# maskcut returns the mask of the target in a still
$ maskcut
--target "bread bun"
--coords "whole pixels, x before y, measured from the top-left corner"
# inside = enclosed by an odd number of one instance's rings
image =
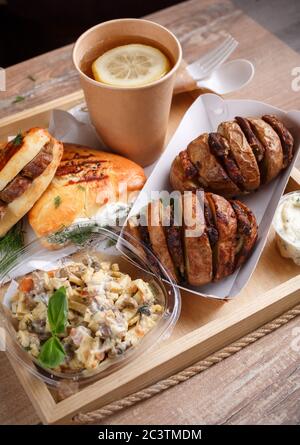
[[[33,206],[47,188],[54,176],[61,159],[63,152],[62,144],[56,140],[44,129],[35,128],[22,135],[18,135],[18,143],[15,147],[13,143],[9,143],[2,147],[1,156],[3,167],[0,172],[1,188],[0,195],[2,211],[0,222],[0,237],[4,236],[10,228],[18,222]]]
[[[3,190],[8,183],[13,180],[16,175],[42,150],[46,143],[50,142],[51,136],[48,131],[42,128],[33,128],[23,134],[18,136],[13,140],[3,146],[0,152],[0,190]],[[18,143],[14,143],[19,137]]]
[[[80,218],[89,218],[96,217],[105,204],[124,200],[123,194],[127,188],[129,200],[140,191],[146,180],[143,169],[135,163],[125,158],[111,153],[95,150],[75,144],[64,144],[64,155],[51,184],[34,206],[29,213],[29,223],[38,237],[49,235],[69,226]]]

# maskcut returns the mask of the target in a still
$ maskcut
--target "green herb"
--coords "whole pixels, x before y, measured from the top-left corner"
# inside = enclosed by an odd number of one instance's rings
[[[16,147],[22,144],[23,140],[23,136],[21,132],[18,132],[18,133],[15,137],[11,142],[11,146],[12,145]]]
[[[49,300],[47,314],[51,332],[51,336],[42,346],[38,359],[42,366],[50,368],[55,368],[63,362],[65,357],[65,351],[63,346],[57,335],[65,332],[68,319],[68,301],[65,287],[61,287],[57,290],[56,290]]]
[[[66,326],[67,322],[68,310],[68,304],[66,295],[66,291],[65,287],[61,287],[57,290],[56,290],[49,300],[48,309],[48,318],[51,331],[53,335],[64,333]]]
[[[151,313],[150,309],[148,305],[144,305],[140,307],[139,306],[138,311],[139,313],[149,316],[151,315]]]
[[[59,339],[55,336],[51,336],[43,345],[41,349],[40,353],[38,357],[39,362],[45,367],[50,368],[55,368],[61,364],[64,360],[65,356],[65,352],[63,347]]]
[[[85,187],[83,187],[83,186],[79,184],[78,187],[79,190],[84,191],[85,191]]]
[[[36,80],[34,76],[30,75],[28,75],[27,78],[32,81],[35,82]]]
[[[25,98],[24,96],[17,95],[19,96],[16,96],[14,100],[12,102],[13,104],[21,102],[26,99]]]
[[[97,227],[97,223],[85,226],[78,226],[72,229],[67,228],[50,235],[47,239],[49,243],[58,244],[64,244],[70,241],[77,245],[81,245],[85,243],[90,237],[93,232],[94,228]]]
[[[8,231],[6,235],[0,239],[0,272],[3,276],[14,264],[18,256],[19,252],[24,246],[24,235],[22,227],[22,222],[20,221]]]
[[[60,196],[56,196],[54,199],[54,204],[55,208],[58,208],[60,205],[62,201],[61,197]]]

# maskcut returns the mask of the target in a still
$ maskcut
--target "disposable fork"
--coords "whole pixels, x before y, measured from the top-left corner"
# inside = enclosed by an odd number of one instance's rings
[[[191,64],[186,67],[187,70],[190,76],[196,81],[207,78],[210,74],[220,66],[232,53],[235,49],[237,47],[238,43],[232,36],[228,35],[224,41],[216,48],[212,50]]]

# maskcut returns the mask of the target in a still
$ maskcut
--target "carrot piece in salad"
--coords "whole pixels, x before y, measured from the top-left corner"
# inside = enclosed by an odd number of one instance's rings
[[[19,287],[22,292],[28,292],[33,289],[33,284],[34,286],[33,279],[30,277],[24,277],[21,281]]]

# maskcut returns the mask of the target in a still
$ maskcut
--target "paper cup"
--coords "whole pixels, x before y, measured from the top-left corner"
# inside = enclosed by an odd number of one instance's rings
[[[73,52],[73,60],[76,68],[80,75],[81,83],[92,122],[104,143],[116,152],[129,158],[143,166],[151,164],[159,157],[163,150],[176,74],[182,58],[182,52],[180,44],[176,37],[168,30],[160,25],[150,21],[138,19],[120,19],[102,23],[93,27],[80,36],[75,45]],[[173,65],[171,70],[162,78],[145,86],[128,88],[107,85],[94,80],[91,76],[91,64],[99,55],[116,46],[129,43],[147,43],[163,50],[170,59]]]

